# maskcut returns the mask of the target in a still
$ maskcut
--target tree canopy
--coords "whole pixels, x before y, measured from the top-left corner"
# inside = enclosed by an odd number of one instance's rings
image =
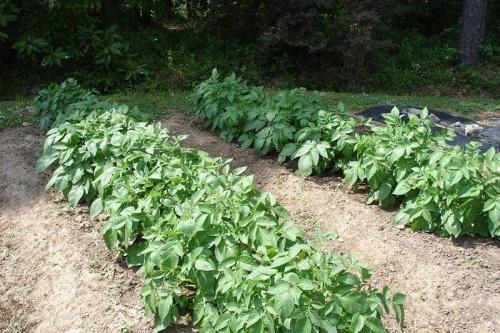
[[[4,0],[0,5],[0,60],[5,78],[20,77],[29,82],[34,72],[38,78],[50,79],[70,74],[84,81],[88,80],[104,89],[132,84],[148,78],[180,86],[191,86],[217,65],[228,71],[247,71],[246,76],[257,82],[290,82],[311,87],[356,90],[388,90],[405,93],[423,84],[420,80],[431,80],[438,84],[453,81],[455,88],[494,95],[500,59],[500,20],[494,13],[500,11],[499,2],[480,0],[396,1],[302,0],[278,1],[256,0],[229,1],[225,0],[94,0],[65,1],[58,0]],[[463,64],[484,66],[478,69],[463,68]],[[469,52],[475,52],[473,61],[467,60]],[[470,8],[477,8],[477,15],[473,15]],[[481,25],[478,31],[473,30],[476,23]]]

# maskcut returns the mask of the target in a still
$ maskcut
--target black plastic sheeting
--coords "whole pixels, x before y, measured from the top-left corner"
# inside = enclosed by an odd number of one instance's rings
[[[429,114],[434,123],[455,131],[456,137],[447,143],[454,145],[465,145],[473,141],[480,142],[482,145],[481,150],[484,151],[488,150],[492,145],[498,152],[500,147],[500,128],[498,127],[485,125],[474,121],[468,118],[452,115],[443,111],[429,110]],[[395,105],[382,105],[371,107],[361,112],[356,115],[366,118],[370,118],[375,121],[382,122],[383,118],[382,114],[386,113],[390,113],[394,106]],[[417,114],[423,109],[419,107],[409,106],[397,106],[404,119],[408,119],[407,114],[411,113]],[[478,135],[473,137],[465,135],[465,125],[478,125],[481,129],[478,133]],[[433,131],[440,131],[440,126],[434,126]]]

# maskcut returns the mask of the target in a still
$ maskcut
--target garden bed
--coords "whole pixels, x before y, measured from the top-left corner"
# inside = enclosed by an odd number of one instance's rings
[[[406,316],[406,332],[492,332],[500,328],[496,315],[500,310],[500,289],[497,282],[500,269],[499,240],[464,237],[456,242],[428,234],[396,229],[392,224],[393,213],[384,211],[377,207],[364,205],[364,195],[351,193],[339,178],[328,177],[303,179],[271,158],[262,158],[233,144],[224,143],[216,136],[207,132],[199,123],[173,112],[163,122],[176,134],[184,133],[191,136],[184,144],[205,150],[212,154],[234,158],[233,166],[248,165],[260,189],[274,192],[282,204],[292,213],[298,224],[312,234],[315,228],[338,231],[341,240],[326,243],[325,248],[344,253],[354,252],[359,259],[375,269],[371,284],[378,287],[388,284],[407,295]],[[2,250],[0,261],[0,327],[8,332],[22,331],[35,332],[50,326],[54,331],[115,332],[128,324],[132,332],[150,332],[151,324],[144,316],[138,290],[139,279],[132,270],[126,268],[105,248],[95,222],[91,222],[85,208],[78,208],[77,213],[63,212],[64,203],[55,194],[43,192],[46,177],[35,173],[33,168],[41,142],[36,129],[28,127],[1,131],[0,136],[0,185],[2,189],[0,201],[0,242]],[[388,322],[389,331],[397,331],[397,323]]]

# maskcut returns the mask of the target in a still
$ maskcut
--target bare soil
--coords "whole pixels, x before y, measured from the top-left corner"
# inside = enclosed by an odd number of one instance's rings
[[[34,170],[34,164],[40,153],[43,138],[37,134],[37,129],[30,127],[3,130],[0,134],[0,332],[10,333],[19,332],[55,333],[62,332],[80,333],[99,332],[152,332],[152,321],[145,317],[140,293],[141,279],[135,271],[126,267],[116,254],[106,248],[99,232],[99,222],[90,220],[87,207],[81,206],[74,210],[66,210],[66,202],[61,195],[53,192],[45,192],[44,188],[48,179],[47,175],[37,175]],[[174,328],[171,332],[177,332],[179,328]]]
[[[320,230],[336,230],[342,238],[326,245],[328,249],[342,253],[354,252],[359,259],[375,269],[371,283],[375,288],[387,285],[407,295],[406,332],[500,332],[500,240],[465,238],[457,242],[428,234],[398,229],[392,225],[393,212],[386,212],[377,207],[364,205],[364,195],[351,192],[338,177],[301,178],[291,169],[276,163],[274,158],[264,158],[243,150],[236,145],[224,143],[187,116],[171,113],[162,122],[176,134],[190,134],[184,144],[205,150],[212,154],[232,158],[235,166],[246,165],[262,190],[273,192],[306,231]],[[65,210],[65,200],[60,195],[43,190],[48,176],[34,173],[34,163],[40,152],[42,138],[32,126],[0,131],[0,332],[127,332],[151,332],[152,321],[145,317],[140,296],[141,279],[135,271],[126,267],[115,254],[106,249],[99,233],[99,222],[91,221],[85,207],[79,207],[74,211]],[[391,332],[398,332],[394,319],[387,322]],[[187,331],[187,328],[177,327],[171,331]]]

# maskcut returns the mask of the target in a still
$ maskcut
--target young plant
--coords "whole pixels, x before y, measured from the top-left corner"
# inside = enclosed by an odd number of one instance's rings
[[[76,118],[81,119],[93,109],[106,108],[110,108],[111,104],[106,101],[99,101],[94,92],[86,90],[79,85],[76,80],[70,78],[59,85],[55,84],[50,85],[46,88],[39,91],[38,95],[35,100],[34,115],[40,118],[39,123],[40,129],[45,130],[56,127],[71,118]]]
[[[446,146],[445,140],[450,138],[450,131],[444,130],[438,133],[433,133],[431,121],[428,117],[428,112],[425,108],[419,117],[412,114],[408,114],[408,120],[404,121],[395,107],[389,114],[383,114],[385,126],[370,125],[371,133],[358,136],[358,141],[354,147],[354,151],[356,155],[356,160],[349,162],[344,172],[349,185],[353,185],[359,181],[366,181],[371,190],[366,203],[379,202],[382,207],[392,207],[396,202],[396,196],[401,194],[394,192],[397,185],[412,173],[412,168],[427,163],[434,149]]]
[[[319,100],[302,89],[295,89],[281,92],[274,96],[267,96],[262,89],[246,85],[233,75],[221,81],[215,69],[212,76],[196,88],[195,95],[197,116],[205,118],[206,126],[219,131],[224,139],[230,141],[237,138],[244,148],[250,147],[262,154],[277,152],[279,163],[289,159],[298,159],[298,172],[305,176],[315,173],[343,170],[348,184],[366,183],[370,190],[367,203],[378,203],[385,209],[403,201],[403,209],[396,217],[396,223],[455,237],[466,234],[477,234],[498,237],[499,192],[498,187],[498,155],[493,150],[484,155],[475,148],[464,150],[449,147],[446,143],[454,134],[448,130],[435,131],[425,108],[419,116],[410,114],[403,117],[395,107],[390,114],[385,114],[383,124],[361,122],[347,115],[341,103],[335,112],[324,111]],[[438,161],[442,167],[439,171],[434,170]]]
[[[409,198],[404,204],[401,211],[396,215],[396,224],[401,225],[409,224],[413,230],[431,231],[446,236],[452,236],[456,237],[466,234],[476,234],[484,236],[500,237],[500,155],[495,152],[494,148],[490,148],[486,154],[481,154],[477,144],[471,144],[464,149],[457,147],[435,151],[431,156],[427,164],[414,169],[412,174],[403,181],[395,188],[394,193],[401,195],[406,194]]]

